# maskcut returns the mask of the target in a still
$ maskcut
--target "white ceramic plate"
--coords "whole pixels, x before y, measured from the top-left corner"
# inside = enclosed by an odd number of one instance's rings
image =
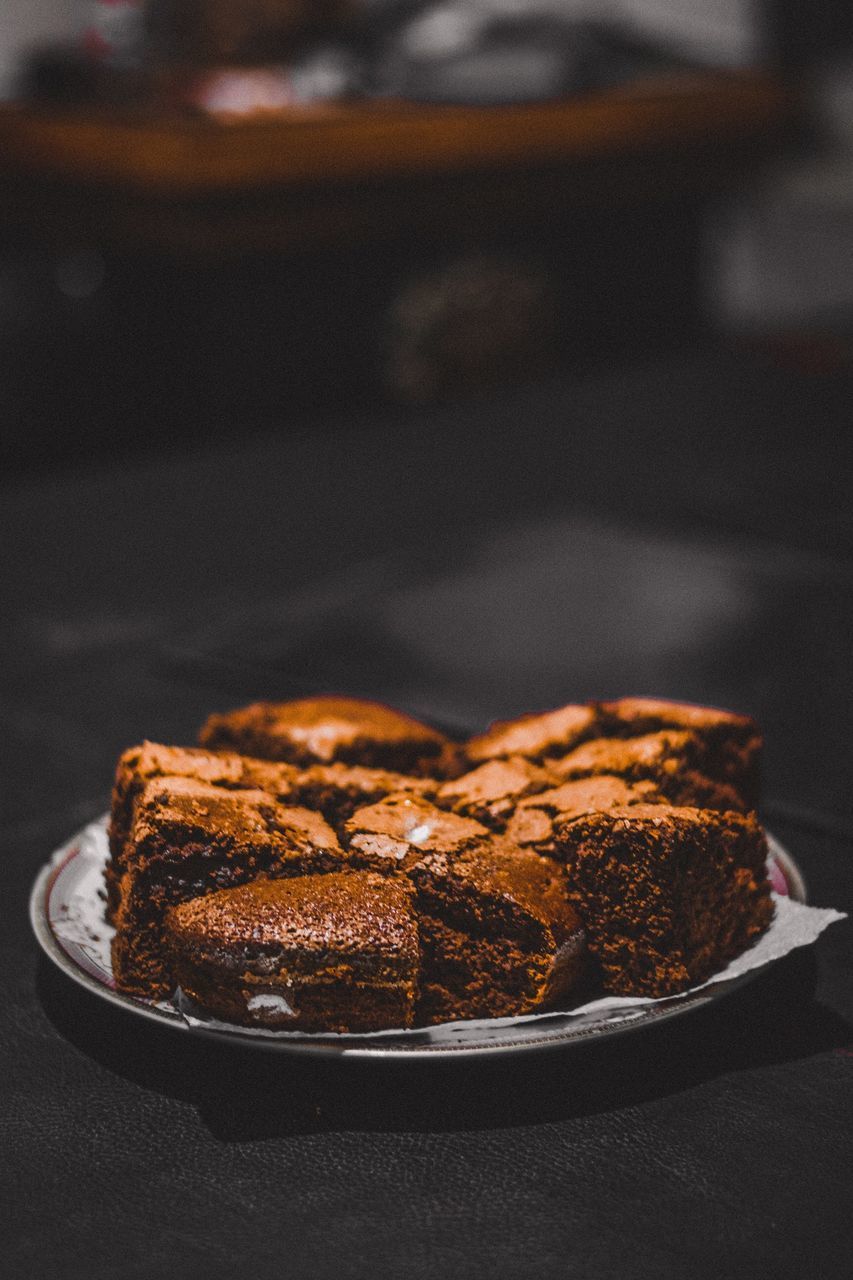
[[[102,999],[139,1016],[180,1031],[205,1035],[268,1050],[349,1058],[433,1059],[437,1056],[489,1055],[538,1050],[563,1044],[576,1044],[620,1034],[703,1007],[761,972],[765,965],[679,997],[626,1007],[547,1013],[524,1018],[452,1023],[436,1027],[361,1035],[308,1034],[240,1027],[215,1021],[177,999],[158,1003],[125,995],[116,989],[110,962],[111,929],[104,920],[103,872],[108,856],[105,817],[87,826],[56,851],[35,882],[29,906],[35,935],[44,952],[66,975]],[[770,836],[771,859],[769,867],[774,887],[794,902],[805,903],[806,895],[802,876],[792,857]]]

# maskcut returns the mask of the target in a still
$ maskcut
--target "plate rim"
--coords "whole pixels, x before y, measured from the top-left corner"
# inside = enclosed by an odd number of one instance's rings
[[[29,897],[29,917],[35,938],[43,953],[66,977],[112,1006],[166,1028],[187,1032],[233,1046],[332,1059],[402,1062],[448,1060],[541,1052],[596,1043],[600,1040],[647,1029],[674,1017],[698,1010],[727,995],[766,971],[767,964],[682,1000],[675,999],[671,1004],[646,1006],[622,1021],[556,1029],[553,1034],[507,1042],[501,1039],[480,1043],[441,1043],[411,1047],[337,1043],[323,1037],[306,1034],[303,1038],[255,1036],[250,1028],[191,1024],[176,1010],[152,1005],[113,989],[85,971],[62,946],[50,924],[48,905],[50,891],[63,868],[77,853],[81,839],[89,828],[104,822],[106,814],[84,825],[59,847],[38,872]],[[791,900],[807,904],[807,890],[802,871],[789,851],[765,828],[772,855],[783,871]],[[560,1015],[542,1014],[542,1019]]]

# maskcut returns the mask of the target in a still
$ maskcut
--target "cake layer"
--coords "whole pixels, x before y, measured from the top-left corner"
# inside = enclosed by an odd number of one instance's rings
[[[767,853],[766,838],[754,815],[655,805],[637,805],[589,815],[564,824],[557,833],[569,876],[570,894],[587,929],[590,950],[599,961],[606,989],[614,994],[658,997],[678,993],[714,974],[769,925],[773,910],[765,864]]]
[[[281,703],[261,702],[226,713],[211,715],[200,732],[200,742],[205,747],[230,749],[261,758],[286,761],[303,767],[340,761],[406,773],[427,774],[438,765],[450,742],[444,735],[412,717],[378,703],[349,698],[320,697]]]
[[[166,945],[177,981],[185,993],[214,1016],[250,1025],[310,1031],[367,1031],[412,1025],[419,963],[418,934],[410,888],[405,879],[359,872],[281,880],[261,880],[174,907],[166,916]]]

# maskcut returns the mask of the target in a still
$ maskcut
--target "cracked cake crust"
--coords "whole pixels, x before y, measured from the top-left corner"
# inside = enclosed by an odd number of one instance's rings
[[[201,745],[210,748],[226,748],[264,759],[280,760],[304,767],[337,761],[406,773],[425,774],[438,765],[451,744],[445,735],[410,716],[379,703],[357,699],[325,696],[280,703],[260,702],[225,713],[210,715],[198,735]]]

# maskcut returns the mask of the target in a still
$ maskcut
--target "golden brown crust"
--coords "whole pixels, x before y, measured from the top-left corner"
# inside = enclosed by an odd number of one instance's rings
[[[473,820],[440,809],[421,797],[408,794],[391,795],[376,804],[358,810],[344,826],[343,840],[355,864],[379,871],[406,870],[427,853],[448,853],[455,855],[490,834],[487,828]]]
[[[521,801],[509,821],[506,832],[507,838],[523,847],[530,847],[547,856],[559,856],[556,833],[560,825],[588,814],[628,805],[663,802],[663,798],[654,782],[647,780],[632,782],[617,776],[597,775],[572,780]]]
[[[734,787],[749,810],[758,805],[763,740],[758,726],[751,717],[722,709],[653,698],[630,697],[595,704],[603,735],[633,737],[668,729],[689,731],[703,746],[703,755],[700,771],[707,776]]]
[[[560,779],[567,780],[605,774],[617,776],[647,776],[652,773],[673,773],[685,767],[695,767],[701,758],[701,748],[696,738],[690,732],[667,730],[624,739],[599,737],[586,742],[565,756],[552,762],[552,770]]]
[[[696,732],[721,731],[735,736],[742,740],[759,734],[758,727],[751,717],[727,710],[671,700],[646,697],[628,697],[610,701],[601,701],[594,704],[604,726],[630,730],[632,735],[667,727],[688,729]]]
[[[569,704],[540,714],[528,714],[514,719],[494,722],[485,733],[472,737],[464,746],[465,755],[470,764],[475,765],[487,760],[517,755],[536,761],[565,753],[595,732],[597,722],[595,710],[589,705]]]
[[[147,783],[161,777],[185,777],[228,789],[261,789],[279,797],[293,795],[299,771],[289,765],[248,758],[232,752],[216,752],[197,747],[178,747],[145,741],[122,753],[118,761],[113,792],[109,838],[112,854],[119,856],[130,829],[135,802]]]
[[[419,961],[418,936],[409,887],[404,879],[356,872],[254,883],[184,903],[166,914],[165,937],[175,975],[184,992],[214,1014],[251,1025],[309,1030],[355,1031],[412,1025]]]
[[[210,715],[198,738],[203,746],[229,749],[266,759],[281,760],[304,767],[338,761],[403,772],[428,773],[430,764],[436,762],[448,746],[448,739],[442,734],[412,717],[376,702],[341,697],[318,697],[281,703],[261,702],[226,713]]]
[[[458,778],[441,785],[436,794],[437,804],[463,816],[468,817],[501,831],[517,803],[527,796],[549,787],[555,779],[546,769],[520,756],[511,756],[504,759],[490,760]]]
[[[287,956],[290,967],[313,972],[328,963],[329,953],[350,958],[366,975],[371,964],[382,966],[383,958],[404,955],[413,973],[417,957],[417,936],[412,927],[411,892],[405,878],[386,878],[370,872],[351,872],[277,880],[264,879],[182,903],[169,911],[166,930],[172,938],[179,934],[184,945],[227,968],[254,967],[266,972],[265,958]]]
[[[634,783],[647,778],[654,782],[662,797],[676,805],[695,805],[708,808],[746,810],[749,806],[736,787],[705,773],[716,764],[706,744],[692,731],[667,729],[631,738],[597,738],[587,741],[564,758],[551,762],[551,769],[557,776],[567,780],[589,778],[603,774],[618,776]]]

